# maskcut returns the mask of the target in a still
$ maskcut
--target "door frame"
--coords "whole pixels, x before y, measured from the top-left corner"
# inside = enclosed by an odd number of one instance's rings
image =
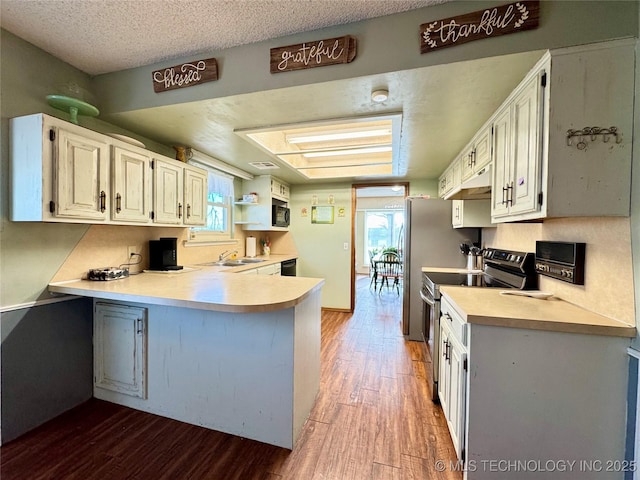
[[[350,254],[351,270],[350,312],[355,311],[355,297],[356,287],[355,289],[356,277],[356,224],[357,190],[365,188],[378,187],[389,187],[398,186],[404,188],[403,200],[408,196],[409,190],[409,182],[400,182],[386,181],[388,182],[364,183],[352,184],[351,207],[351,250]]]

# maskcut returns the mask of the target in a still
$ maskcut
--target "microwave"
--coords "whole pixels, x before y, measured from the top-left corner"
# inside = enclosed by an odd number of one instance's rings
[[[281,227],[288,227],[290,223],[290,209],[286,207],[279,205],[272,205],[272,226]]]

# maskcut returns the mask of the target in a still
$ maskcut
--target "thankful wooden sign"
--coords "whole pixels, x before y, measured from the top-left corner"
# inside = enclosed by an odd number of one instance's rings
[[[431,52],[437,49],[463,44],[468,42],[537,28],[539,17],[539,0],[528,0],[509,4],[454,17],[438,20],[420,25],[421,53]]]
[[[184,88],[203,83],[218,80],[218,72],[216,58],[200,60],[182,64],[152,72],[154,91],[157,93],[175,89]]]
[[[271,73],[277,73],[345,63],[349,63],[356,57],[356,39],[351,36],[345,36],[343,37],[334,38],[282,47],[274,48],[270,50],[270,69]]]

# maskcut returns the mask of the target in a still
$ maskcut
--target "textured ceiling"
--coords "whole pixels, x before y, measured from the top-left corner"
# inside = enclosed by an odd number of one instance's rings
[[[282,164],[280,170],[264,172],[251,166],[250,162],[273,161],[272,157],[238,136],[233,130],[289,123],[399,112],[403,114],[399,169],[400,175],[386,178],[354,177],[355,181],[385,181],[437,178],[537,60],[541,51],[518,54],[341,80],[138,110],[101,115],[102,120],[165,145],[187,145],[256,175],[269,172],[293,184],[310,182]],[[213,52],[230,47],[424,7],[449,0],[32,0],[0,0],[1,27],[83,71],[92,75],[142,66],[179,57]],[[373,104],[370,99],[372,87],[387,86],[391,95],[385,103]]]
[[[147,65],[172,58],[213,51],[283,36],[405,11],[445,2],[451,0],[100,0],[2,0],[0,4],[1,24],[3,28],[85,72],[94,75]]]

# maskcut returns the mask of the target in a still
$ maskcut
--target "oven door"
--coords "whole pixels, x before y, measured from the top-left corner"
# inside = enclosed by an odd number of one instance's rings
[[[430,292],[425,288],[420,291],[420,295],[423,301],[423,335],[425,342],[425,356],[427,364],[427,381],[428,385],[431,390],[431,397],[434,402],[438,402],[438,388],[439,364],[440,311],[440,299],[434,299]]]

